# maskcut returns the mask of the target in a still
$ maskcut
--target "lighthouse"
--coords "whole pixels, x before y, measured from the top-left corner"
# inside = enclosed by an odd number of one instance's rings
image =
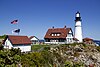
[[[77,13],[75,15],[75,30],[74,34],[75,32],[74,37],[80,41],[78,42],[82,42],[82,31],[81,20],[82,22],[79,11],[77,11]]]

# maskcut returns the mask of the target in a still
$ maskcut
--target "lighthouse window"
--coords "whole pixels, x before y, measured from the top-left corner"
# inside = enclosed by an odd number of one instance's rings
[[[70,43],[72,41],[71,37],[70,39]]]

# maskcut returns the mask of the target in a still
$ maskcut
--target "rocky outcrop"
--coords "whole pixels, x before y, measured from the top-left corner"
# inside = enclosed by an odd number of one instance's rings
[[[92,67],[100,67],[100,53],[96,48],[98,47],[94,46],[89,46],[91,45],[87,46],[85,44],[85,46],[82,44],[77,44],[75,45],[61,45],[51,48],[50,50],[53,54],[54,52],[58,54],[59,54],[60,57],[65,59],[64,62],[69,61],[70,61],[71,64],[74,65],[74,63],[79,62],[77,63],[81,62],[83,65],[83,67],[89,67],[87,66]],[[60,64],[59,60],[57,63],[59,63]]]

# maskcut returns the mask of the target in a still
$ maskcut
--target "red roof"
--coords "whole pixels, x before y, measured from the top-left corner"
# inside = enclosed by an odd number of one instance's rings
[[[31,39],[35,36],[30,36],[29,39]]]
[[[76,38],[73,38],[73,40],[78,41],[80,41]]]
[[[48,31],[46,33],[45,37],[43,38],[66,38],[67,36],[67,35],[71,29],[72,28],[52,28],[48,29]],[[61,35],[57,36],[53,36],[51,34],[53,33],[59,33]]]
[[[31,39],[35,37],[36,38],[39,40],[36,36],[30,36],[29,39]]]
[[[19,36],[11,35],[7,35],[7,37],[11,42],[13,44],[31,44],[31,43],[30,39],[26,36]]]
[[[93,39],[89,38],[85,38],[82,40],[87,41],[93,41]]]

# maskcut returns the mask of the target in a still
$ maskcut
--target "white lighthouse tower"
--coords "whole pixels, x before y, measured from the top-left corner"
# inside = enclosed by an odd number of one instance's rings
[[[78,42],[82,42],[82,31],[81,20],[82,22],[79,11],[77,11],[75,19],[75,32],[74,37],[80,41]]]

